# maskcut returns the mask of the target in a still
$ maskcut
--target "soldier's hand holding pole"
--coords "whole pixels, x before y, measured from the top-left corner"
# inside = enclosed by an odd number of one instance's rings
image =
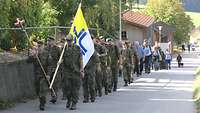
[[[57,72],[62,61],[62,60],[66,46],[67,46],[67,42],[65,42],[63,49],[58,62],[57,65],[56,69],[54,73],[53,78],[50,84],[49,88],[51,89],[55,80],[57,73]]]
[[[26,30],[23,25],[25,22],[25,21],[19,18],[16,19],[17,22],[14,24],[18,27],[22,27],[21,28],[26,35],[26,37],[28,40],[28,45],[30,48],[31,43],[30,43],[28,34]],[[36,52],[35,54],[36,56],[36,58],[44,74],[44,76],[47,81],[48,85],[50,85],[50,82],[44,69],[38,56]],[[53,93],[54,96],[56,96],[55,90],[53,89],[51,89]],[[28,49],[28,57],[29,55],[29,47]]]
[[[80,74],[82,80],[84,77],[84,73],[83,62],[82,55],[81,57],[80,64],[81,69],[80,70]]]

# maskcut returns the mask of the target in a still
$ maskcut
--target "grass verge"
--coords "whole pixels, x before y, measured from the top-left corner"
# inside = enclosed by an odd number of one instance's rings
[[[195,81],[193,85],[194,96],[193,97],[196,103],[197,113],[200,113],[200,66],[197,70]]]

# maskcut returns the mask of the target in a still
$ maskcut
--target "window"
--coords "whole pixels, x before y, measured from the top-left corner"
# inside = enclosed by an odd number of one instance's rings
[[[122,31],[122,35],[121,33],[122,37],[122,39],[125,40],[127,39],[127,32],[126,31]]]

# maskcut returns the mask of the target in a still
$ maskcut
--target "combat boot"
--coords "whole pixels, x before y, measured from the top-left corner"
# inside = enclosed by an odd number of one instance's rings
[[[45,109],[46,98],[43,96],[39,98],[40,100],[40,107],[39,105],[40,110],[44,111]]]
[[[90,99],[92,103],[95,102],[95,98],[94,97]]]
[[[72,105],[70,109],[71,110],[76,110],[76,104],[74,103],[72,103]]]
[[[71,101],[68,100],[66,106],[66,108],[70,108],[71,104]]]
[[[91,99],[91,102],[94,103],[95,101],[95,99]]]
[[[44,104],[40,104],[40,110],[43,111],[45,110],[45,108]]]
[[[51,103],[55,104],[57,100],[57,99],[54,95],[50,101]]]
[[[84,103],[88,103],[90,101],[88,99],[84,99],[83,102]]]
[[[124,86],[128,86],[128,84],[126,80]]]

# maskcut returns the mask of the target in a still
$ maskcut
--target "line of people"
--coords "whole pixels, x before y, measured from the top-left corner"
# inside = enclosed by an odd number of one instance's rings
[[[72,36],[68,35],[66,40],[56,43],[53,37],[49,37],[46,45],[41,41],[37,41],[37,45],[35,49],[32,50],[32,54],[29,58],[28,61],[34,64],[36,94],[38,95],[40,104],[39,106],[40,110],[44,110],[46,102],[46,97],[49,91],[49,86],[48,79],[50,83],[57,65],[60,64],[60,67],[57,74],[55,81],[53,85],[53,90],[51,90],[51,94],[52,98],[49,102],[56,103],[57,99],[57,93],[60,87],[62,89],[63,95],[62,99],[64,100],[67,99],[66,108],[68,108],[75,111],[77,103],[79,99],[79,91],[82,84],[83,90],[83,95],[84,99],[82,103],[95,102],[96,96],[102,97],[103,93],[103,88],[105,95],[108,95],[109,93],[117,91],[118,77],[123,75],[124,82],[124,86],[127,86],[133,82],[134,73],[138,76],[142,75],[143,69],[143,64],[145,67],[145,73],[149,74],[151,69],[152,57],[154,54],[151,49],[146,40],[145,40],[143,45],[140,45],[137,41],[133,43],[129,41],[121,42],[118,44],[113,39],[95,38],[93,36],[94,47],[95,45],[95,51],[85,68],[83,69],[82,55],[79,47],[74,44]],[[66,41],[67,41],[67,46],[66,46],[62,62],[58,62],[61,52]],[[48,77],[45,77],[44,71],[47,73]],[[39,58],[39,63],[37,58]]]
[[[53,85],[53,92],[51,89],[51,94],[52,98],[49,102],[56,103],[57,99],[57,93],[60,85],[63,93],[63,99],[67,99],[66,109],[67,107],[71,110],[75,110],[79,97],[79,92],[82,82],[84,101],[83,99],[83,103],[88,103],[89,101],[94,102],[97,95],[97,93],[100,98],[102,95],[102,89],[104,86],[105,96],[112,92],[117,90],[118,74],[118,66],[119,54],[117,46],[110,40],[105,41],[101,40],[93,39],[95,46],[95,51],[85,68],[83,69],[82,55],[79,47],[74,44],[70,34],[67,38],[67,46],[65,50],[62,62],[58,62],[60,55],[64,45],[64,41],[58,44],[55,41],[53,37],[49,37],[47,41],[47,46],[41,41],[37,41],[37,45],[35,49],[32,50],[32,54],[27,61],[34,64],[36,94],[38,95],[40,104],[39,106],[40,110],[44,110],[46,102],[46,97],[49,91],[49,85],[47,81],[51,82],[57,64],[61,65],[58,71],[55,81]],[[44,76],[44,70],[48,78]],[[39,59],[39,63],[38,61],[37,57]]]

